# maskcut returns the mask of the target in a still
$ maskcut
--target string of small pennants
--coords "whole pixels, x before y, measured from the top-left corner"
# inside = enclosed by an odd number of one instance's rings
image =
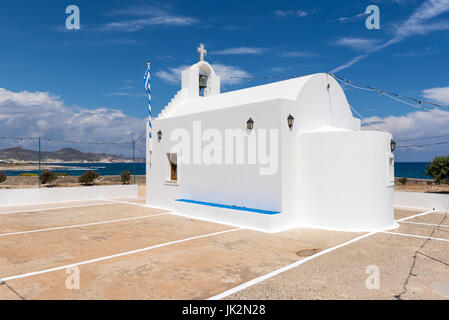
[[[22,137],[0,137],[0,140],[16,140],[20,141],[29,140],[38,140],[50,142],[54,142],[67,143],[75,144],[96,145],[130,145],[141,140],[144,136],[144,134],[138,138],[130,142],[97,142],[89,141],[67,140],[63,140],[47,138]]]
[[[428,110],[430,109],[424,105],[430,106],[434,108],[438,108],[449,111],[449,106],[423,100],[399,94],[380,89],[364,84],[349,80],[331,73],[326,73],[328,74],[338,81],[348,86],[358,89],[376,92],[381,95],[383,95],[393,99],[397,101],[422,110]],[[244,79],[249,81],[257,79],[264,79],[268,80],[281,79],[290,79],[300,77],[304,75],[292,75],[271,76],[249,77],[237,77],[231,76],[230,79]]]
[[[347,86],[357,89],[375,92],[412,107],[422,110],[431,110],[436,108],[449,111],[449,106],[423,100],[380,89],[364,84],[349,80],[331,73],[327,73],[335,79]],[[271,76],[249,77],[231,77],[231,79],[244,79],[249,81],[257,79],[273,80],[276,79],[290,79],[300,77],[303,75],[284,75],[282,76]],[[410,145],[400,145],[396,147],[406,149],[409,148],[421,148],[430,146],[443,145],[449,144],[449,141],[442,141],[444,142]],[[441,136],[427,137],[420,138],[408,139],[400,141],[399,142],[415,141],[438,138],[444,137],[449,135],[445,135]]]
[[[383,95],[415,108],[423,110],[430,110],[428,106],[431,108],[437,108],[449,111],[449,106],[447,106],[395,93],[384,90],[343,78],[334,74],[328,73],[331,76],[338,81],[348,86],[358,89],[376,92],[381,95]],[[0,140],[40,140],[51,142],[59,142],[76,144],[99,145],[127,145],[135,143],[144,137],[145,133],[132,142],[96,142],[88,141],[62,140],[47,138],[21,137],[0,137]],[[149,137],[152,138],[152,123],[151,88],[150,81],[151,77],[150,68],[151,64],[149,62],[144,78],[145,82],[145,88],[148,94],[149,127]],[[239,77],[231,76],[230,79],[245,79],[249,81],[257,79],[264,79],[268,80],[281,79],[290,79],[300,77],[302,75],[285,75],[283,76],[271,76],[249,77]],[[420,148],[435,145],[449,144],[449,141],[445,142],[431,143],[426,144],[410,145],[403,145],[397,147],[399,148]],[[442,137],[441,135],[437,137],[428,137],[412,139],[400,141],[401,142],[421,140]]]

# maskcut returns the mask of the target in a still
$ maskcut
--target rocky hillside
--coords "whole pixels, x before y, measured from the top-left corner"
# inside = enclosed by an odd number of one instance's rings
[[[65,162],[78,163],[82,162],[87,163],[94,163],[99,162],[103,163],[118,162],[130,162],[133,160],[121,156],[102,153],[95,153],[87,152],[87,153],[71,148],[65,148],[52,152],[41,152],[41,162],[63,163]],[[18,147],[12,148],[0,150],[0,162],[38,162],[38,152],[33,150],[29,150]],[[139,162],[146,160],[140,158],[135,160]]]

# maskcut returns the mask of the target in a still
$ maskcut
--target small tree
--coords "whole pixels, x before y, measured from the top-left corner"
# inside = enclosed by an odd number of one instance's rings
[[[84,185],[94,185],[96,179],[100,176],[97,172],[90,170],[88,171],[86,171],[83,175],[79,177],[79,183],[83,184]]]
[[[52,185],[50,184],[56,180],[57,180],[58,176],[57,174],[48,170],[44,170],[41,175],[41,183],[43,184],[45,184]]]
[[[7,176],[2,172],[0,172],[0,183],[2,183],[6,181],[7,180]]]
[[[407,183],[408,179],[407,177],[401,177],[403,178],[399,178],[398,181],[400,183],[404,185]]]
[[[131,172],[128,170],[126,170],[121,173],[121,184],[130,184],[131,182]]]
[[[430,176],[434,179],[436,183],[441,183],[449,184],[449,156],[441,156],[439,157],[435,157],[433,160],[427,167],[426,176]]]

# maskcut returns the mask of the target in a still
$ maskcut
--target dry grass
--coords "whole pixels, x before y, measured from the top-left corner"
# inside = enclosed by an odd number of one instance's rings
[[[399,191],[419,192],[430,193],[449,193],[449,185],[445,184],[435,184],[432,180],[414,179],[408,179],[405,184],[399,183],[397,178],[394,189],[394,190]]]
[[[9,176],[5,182],[0,184],[0,189],[12,189],[35,188],[38,186],[38,177],[14,176]],[[61,176],[54,182],[54,186],[59,187],[76,187],[80,186],[78,179],[80,177],[72,176]],[[116,176],[102,176],[96,181],[96,185],[120,185],[120,176]],[[136,184],[141,185],[146,185],[146,176],[136,176]],[[134,176],[131,180],[132,184],[133,182]]]

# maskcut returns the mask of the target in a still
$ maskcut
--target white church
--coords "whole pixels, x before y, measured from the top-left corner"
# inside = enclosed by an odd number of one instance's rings
[[[394,144],[391,135],[385,132],[361,130],[361,122],[353,116],[344,92],[337,81],[325,72],[221,94],[220,80],[209,63],[203,60],[205,51],[201,48],[201,61],[182,72],[182,87],[158,116],[152,120],[153,139],[147,138],[147,205],[167,209],[178,215],[272,233],[299,227],[305,227],[346,231],[370,231],[394,228],[393,194],[394,176]]]

